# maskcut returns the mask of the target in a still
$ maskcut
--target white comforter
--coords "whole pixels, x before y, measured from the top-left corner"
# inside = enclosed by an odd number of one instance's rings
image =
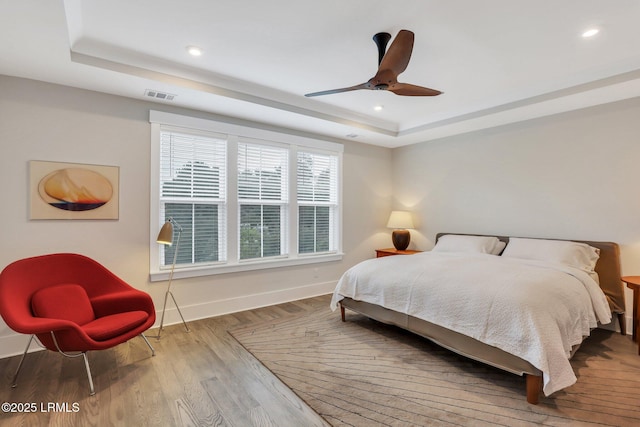
[[[596,282],[585,272],[565,265],[536,261],[529,261],[484,254],[471,254],[425,252],[417,255],[385,257],[365,261],[349,269],[338,282],[330,305],[334,311],[343,296],[371,303],[416,317],[466,335],[524,359],[543,372],[543,392],[547,395],[573,384],[576,378],[569,361],[572,346],[580,343],[599,322],[605,324],[611,322],[611,312],[605,296]]]

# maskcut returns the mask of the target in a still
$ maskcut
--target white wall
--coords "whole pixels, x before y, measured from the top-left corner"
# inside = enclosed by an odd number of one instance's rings
[[[134,286],[151,294],[157,309],[161,308],[166,282],[149,282],[149,179],[150,127],[147,113],[152,109],[219,120],[221,117],[174,107],[0,75],[0,168],[3,204],[0,249],[0,269],[16,259],[53,252],[78,252],[94,258]],[[344,261],[261,271],[227,274],[174,281],[174,293],[186,318],[194,319],[302,298],[330,292],[341,274],[351,265],[375,255],[374,248],[390,245],[389,231],[385,227],[392,200],[391,150],[346,141],[343,159],[344,193]],[[105,221],[28,220],[28,163],[30,159],[120,166],[120,205],[119,220]],[[22,352],[27,338],[13,332],[0,321],[0,357]],[[169,323],[179,322],[177,312],[171,308],[167,314]]]
[[[622,275],[640,275],[640,176],[637,171],[640,158],[640,97],[629,100],[401,148],[393,151],[394,209],[406,208],[415,212],[418,230],[412,231],[412,246],[424,250],[431,249],[437,232],[460,232],[503,235],[613,241],[621,245]],[[627,292],[628,331],[631,323],[631,293]]]

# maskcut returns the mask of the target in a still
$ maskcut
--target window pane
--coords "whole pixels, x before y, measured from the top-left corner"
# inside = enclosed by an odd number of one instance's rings
[[[219,261],[219,229],[217,226],[219,219],[219,205],[194,205],[194,227],[196,231],[193,243],[193,263],[212,262]]]
[[[163,197],[183,197],[187,198],[198,197],[218,199],[224,199],[225,185],[226,141],[216,139],[170,132],[161,132],[161,188]]]
[[[240,143],[238,147],[238,198],[242,200],[268,200],[287,201],[288,176],[287,172],[288,162],[288,150],[282,148],[256,144]]]
[[[299,253],[310,253],[315,252],[315,207],[311,206],[299,206],[299,234],[298,249]]]
[[[278,205],[240,205],[240,259],[248,259],[274,256],[278,256],[282,254],[281,245],[282,233],[282,207]]]
[[[278,206],[262,205],[263,215],[263,228],[262,232],[263,236],[263,257],[276,256],[281,255],[281,207]]]
[[[298,197],[298,201],[312,201],[333,203],[337,203],[337,156],[326,155],[314,153],[303,152],[299,152],[297,160],[297,175]]]
[[[322,252],[329,251],[330,247],[330,208],[323,206],[319,206],[315,208],[316,210],[316,252]]]
[[[299,253],[325,252],[330,250],[330,217],[331,209],[326,206],[299,206]]]
[[[179,226],[174,225],[174,244],[170,246],[164,246],[164,261],[161,265],[172,265],[176,250],[178,250],[176,264],[186,264],[219,261],[219,232],[218,228],[219,210],[219,205],[204,205],[168,203],[164,205],[166,218],[171,217],[183,229],[178,243]]]

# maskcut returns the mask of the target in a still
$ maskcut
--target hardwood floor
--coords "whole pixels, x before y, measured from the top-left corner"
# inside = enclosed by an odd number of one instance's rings
[[[329,299],[328,295],[188,323],[192,332],[187,333],[182,324],[166,327],[160,340],[151,337],[157,334],[156,328],[146,334],[156,351],[155,358],[140,337],[109,350],[90,352],[89,356],[96,392],[95,396],[89,396],[89,389],[82,358],[68,359],[47,350],[28,354],[15,390],[9,386],[20,357],[0,359],[0,403],[8,402],[21,412],[0,412],[0,425],[23,426],[247,426],[325,426],[329,425],[262,365],[227,333],[228,329],[292,315],[328,309]],[[17,404],[25,404],[34,411],[29,413]]]

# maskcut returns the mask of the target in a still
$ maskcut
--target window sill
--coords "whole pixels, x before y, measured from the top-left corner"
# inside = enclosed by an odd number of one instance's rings
[[[339,261],[343,259],[343,253],[337,253],[333,254],[302,256],[295,258],[278,259],[248,262],[244,262],[236,264],[222,264],[214,266],[209,265],[201,267],[181,268],[176,267],[173,277],[175,279],[195,277],[258,270],[321,263]],[[150,276],[151,283],[152,282],[169,280],[170,270],[163,270],[161,271],[151,271]]]

